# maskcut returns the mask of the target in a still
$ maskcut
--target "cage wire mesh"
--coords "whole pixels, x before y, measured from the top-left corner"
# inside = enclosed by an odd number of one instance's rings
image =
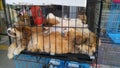
[[[95,5],[87,8],[83,6],[82,7],[74,6],[53,5],[22,5],[10,4],[6,4],[6,14],[8,19],[9,27],[7,30],[8,35],[12,37],[10,38],[13,38],[13,41],[8,50],[8,56],[10,59],[14,57],[14,55],[19,55],[20,53],[27,54],[38,55],[46,57],[58,58],[60,59],[76,61],[83,62],[91,63],[94,58],[94,61],[97,53],[98,42],[99,36],[97,32],[99,32],[100,31],[98,29],[100,25],[99,24],[100,7],[101,1],[89,1],[86,3],[90,5],[93,4]],[[83,67],[81,66],[80,68],[88,68],[89,66],[83,64]],[[97,9],[99,10],[93,10],[95,11],[90,10],[90,8]],[[92,32],[89,28],[90,28],[96,32]],[[91,14],[92,16],[93,14],[94,18],[91,18]],[[94,13],[90,14],[89,10],[90,11]],[[92,24],[92,26],[91,26],[88,24]],[[97,18],[97,20],[94,19]]]
[[[117,32],[113,31],[109,32],[109,31],[108,32],[108,33],[107,33],[107,29],[108,30],[110,30],[112,29],[110,28],[115,28],[111,25],[115,25],[115,23],[114,21],[119,21],[118,18],[119,14],[115,12],[119,11],[119,9],[115,9],[118,7],[116,6],[115,8],[115,3],[113,4],[112,5],[113,1],[114,0],[105,0],[103,3],[102,17],[101,22],[101,36],[100,37],[101,41],[101,45],[98,50],[99,53],[97,54],[99,55],[98,58],[98,64],[102,64],[100,66],[102,68],[102,66],[103,65],[104,66],[105,65],[109,65],[107,67],[103,67],[104,68],[114,67],[112,68],[118,67],[119,68],[120,67],[119,62],[120,61],[118,56],[119,56],[120,49],[119,44],[114,43],[112,39],[111,41],[111,38],[108,36],[109,35],[107,34],[109,33],[113,34],[117,34]],[[111,8],[113,8],[114,6],[114,10],[111,10]],[[112,19],[111,21],[110,23],[110,19]],[[115,16],[112,18],[110,17]],[[112,23],[113,21],[114,23]],[[110,24],[111,26],[109,26]],[[107,28],[108,25],[108,29]]]
[[[108,18],[108,20],[106,30],[107,35],[112,39],[114,43],[119,43],[120,37],[119,32],[120,34],[120,25],[119,21],[120,23],[119,19],[120,17],[119,10],[120,12],[119,8],[120,10],[120,5],[115,3],[112,3],[111,6],[110,11],[109,15],[110,14]]]

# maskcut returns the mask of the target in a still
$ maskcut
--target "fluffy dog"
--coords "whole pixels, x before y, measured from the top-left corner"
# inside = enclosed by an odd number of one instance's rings
[[[28,45],[28,49],[27,47],[28,51],[36,52],[39,51],[40,52],[44,52],[52,54],[59,54],[70,53],[74,53],[75,50],[74,45],[75,36],[73,37],[70,38],[72,39],[68,39],[67,35],[66,37],[62,37],[61,34],[61,33],[57,32],[53,32],[48,35],[44,35],[43,33],[39,33],[37,36],[37,34],[33,34],[32,37],[32,41],[31,39]]]
[[[35,52],[44,52],[53,54],[57,54],[72,53],[80,52],[85,53],[88,51],[87,55],[88,54],[91,55],[95,49],[96,45],[95,41],[96,37],[94,33],[91,32],[87,29],[85,30],[90,32],[84,32],[86,34],[82,34],[84,33],[80,31],[77,31],[74,29],[73,28],[69,29],[69,31],[65,33],[65,36],[63,37],[60,32],[52,32],[48,35],[45,35],[44,32],[45,30],[41,27],[37,27],[21,26],[16,26],[12,28],[8,28],[7,32],[9,33],[7,34],[15,39],[13,43],[12,43],[8,49],[8,56],[10,59],[13,58],[14,55],[17,55],[21,53],[21,51],[25,50],[26,48],[28,51]],[[89,38],[89,34],[86,33],[90,33],[91,34]]]
[[[77,18],[78,19],[71,19],[58,17],[51,13],[50,12],[47,16],[47,21],[48,23],[53,25],[54,26],[49,28],[49,33],[53,32],[57,32],[55,31],[62,33],[68,32],[69,30],[69,28],[76,28],[76,29],[84,27],[88,27],[88,25],[87,24],[83,24],[81,19]]]
[[[81,32],[80,31],[72,30],[74,29],[71,30],[65,34],[65,37],[69,37],[69,39],[75,38],[74,39],[75,48],[78,49],[79,52],[84,54],[93,55],[94,51],[95,53],[96,47],[96,35],[95,34],[91,32],[90,34],[91,34],[89,37]]]
[[[31,25],[30,21],[30,17],[28,13],[26,12],[21,12],[18,16],[19,20],[25,23],[23,25],[31,26],[29,25]]]
[[[70,53],[74,53],[74,39],[69,40],[61,36],[62,35],[58,32],[53,32],[48,36],[49,35],[44,35],[43,32],[44,31],[42,27],[37,27],[21,26],[15,26],[17,27],[9,28],[8,27],[7,33],[8,31],[8,35],[12,37],[13,39],[14,37],[14,42],[12,43],[8,49],[8,55],[9,59],[11,59],[15,56],[13,55],[17,55],[20,54],[23,50],[27,49],[28,51],[35,52],[44,52],[54,54],[59,54]]]
[[[31,36],[33,32],[36,32],[37,34],[37,31],[42,31],[42,28],[40,27],[34,27],[30,28],[32,27],[22,26],[13,26],[15,27],[8,28],[7,31],[8,35],[12,37],[14,39],[13,43],[9,46],[8,51],[8,58],[11,59],[12,59],[14,55],[16,55],[20,54],[20,52],[26,49],[30,39],[31,39]]]
[[[80,42],[75,42],[75,44],[78,50],[81,52],[81,49],[83,53],[88,53],[89,51],[89,55],[92,55],[94,51],[95,53],[96,45],[96,35],[88,29],[88,25],[87,24],[83,24],[82,22],[82,18],[81,17],[76,19],[61,18],[54,15],[55,14],[49,13],[47,17],[47,19],[48,23],[53,24],[53,27],[50,27],[49,31],[49,35],[51,32],[61,32],[59,33],[64,34],[70,31],[72,30],[70,29],[75,29],[73,34],[75,35],[75,33],[81,33],[82,35],[82,37],[77,37],[76,35],[76,40]],[[87,20],[86,16],[85,18],[85,22]],[[84,38],[82,40],[79,38]],[[80,39],[81,41],[82,42],[79,41]],[[87,39],[84,39],[85,38]]]

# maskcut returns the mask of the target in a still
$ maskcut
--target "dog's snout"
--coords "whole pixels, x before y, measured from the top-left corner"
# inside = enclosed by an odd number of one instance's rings
[[[12,30],[7,30],[8,33],[12,32],[10,31]]]
[[[8,28],[7,31],[7,33],[11,33],[11,28]]]

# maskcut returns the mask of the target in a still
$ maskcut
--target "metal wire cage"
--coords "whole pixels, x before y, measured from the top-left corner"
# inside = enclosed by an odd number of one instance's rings
[[[9,48],[8,53],[9,58],[11,58],[11,54],[13,58],[14,55],[16,55],[21,54],[19,53],[26,54],[40,56],[52,58],[55,58],[64,60],[68,60],[77,61],[85,63],[85,62],[90,63],[94,60],[97,59],[97,53],[99,42],[98,44],[99,39],[100,23],[101,15],[101,11],[102,1],[97,1],[92,0],[94,1],[87,1],[87,7],[83,6],[80,7],[75,5],[74,7],[72,3],[71,6],[65,5],[32,5],[34,4],[27,5],[23,3],[15,4],[16,3],[9,4],[4,1],[5,3],[4,8],[6,15],[7,20],[8,18],[8,24],[9,28],[7,30],[8,35],[12,37],[13,39],[12,43]]]
[[[120,8],[119,10],[120,5],[115,3],[113,3],[111,4],[110,13],[108,19],[106,30],[108,36],[112,39],[114,43],[119,43],[120,37],[119,32],[120,34],[120,28],[119,30],[120,26],[119,20],[120,16],[120,13],[119,15]]]

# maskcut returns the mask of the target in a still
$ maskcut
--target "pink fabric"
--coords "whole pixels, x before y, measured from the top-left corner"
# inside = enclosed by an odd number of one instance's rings
[[[120,3],[120,0],[113,0],[114,3]]]

